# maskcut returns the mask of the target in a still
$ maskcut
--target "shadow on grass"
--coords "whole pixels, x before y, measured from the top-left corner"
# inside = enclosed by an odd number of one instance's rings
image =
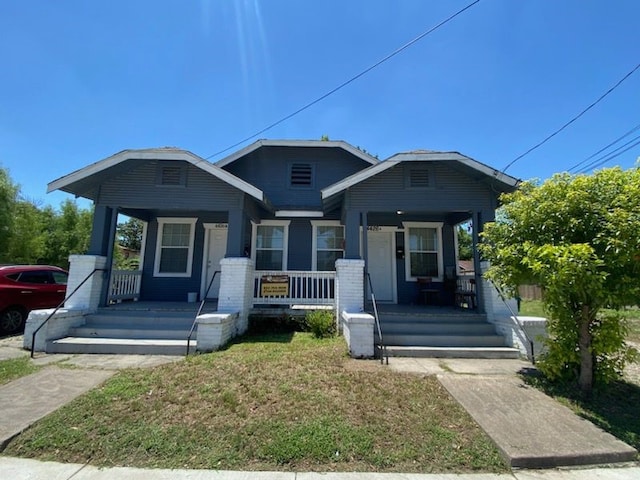
[[[256,332],[250,331],[234,339],[229,345],[243,343],[247,343],[251,344],[256,343],[291,343],[295,333],[294,331],[286,332]]]
[[[596,387],[589,398],[584,397],[577,386],[551,382],[536,371],[521,372],[523,380],[529,385],[533,386],[571,408],[574,412],[638,450],[640,450],[640,417],[639,413],[640,397],[640,386],[626,381],[616,381],[609,384]]]

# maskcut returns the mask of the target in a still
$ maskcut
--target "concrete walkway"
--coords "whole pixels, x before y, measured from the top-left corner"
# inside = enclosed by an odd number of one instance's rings
[[[494,442],[506,460],[512,467],[529,468],[545,468],[561,466],[592,465],[633,461],[637,453],[635,449],[574,414],[571,410],[534,388],[528,386],[515,374],[533,369],[530,364],[517,360],[410,359],[391,358],[390,367],[396,371],[436,374],[440,382],[449,392],[470,414]]]

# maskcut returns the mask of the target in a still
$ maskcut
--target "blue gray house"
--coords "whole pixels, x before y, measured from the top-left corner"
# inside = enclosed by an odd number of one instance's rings
[[[475,247],[484,222],[493,221],[500,193],[515,190],[518,180],[460,153],[422,150],[400,153],[381,161],[343,141],[260,140],[213,164],[190,152],[172,147],[123,151],[51,182],[47,191],[60,190],[91,200],[94,205],[93,229],[88,255],[72,257],[69,290],[91,276],[49,323],[60,325],[60,329],[47,326],[36,346],[49,351],[64,351],[64,338],[103,337],[112,338],[133,327],[138,337],[161,324],[159,312],[189,308],[188,301],[207,300],[197,324],[195,345],[201,350],[211,350],[247,328],[247,315],[261,308],[333,308],[354,356],[371,356],[375,338],[387,337],[387,345],[437,353],[437,348],[493,348],[519,347],[518,335],[502,317],[509,316],[490,286],[485,285],[479,267],[469,279],[458,271],[456,226],[471,222]],[[117,271],[111,268],[118,214],[143,220],[145,227],[139,271]],[[165,340],[178,340],[194,314],[173,333],[153,333]],[[43,321],[38,311],[30,317],[31,329]],[[373,309],[372,293],[381,318],[379,333]],[[118,310],[122,327],[109,329]],[[444,339],[461,330],[464,334],[454,341]],[[455,328],[440,332],[443,323]],[[475,248],[475,265],[482,265]]]

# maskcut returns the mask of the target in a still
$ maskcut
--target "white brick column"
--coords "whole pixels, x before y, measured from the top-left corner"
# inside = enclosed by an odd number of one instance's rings
[[[79,309],[93,311],[97,310],[100,303],[103,290],[103,285],[107,277],[105,272],[95,272],[70,299],[65,302],[65,309]],[[70,255],[69,260],[70,264],[69,275],[67,286],[67,295],[68,297],[92,271],[97,268],[105,268],[107,263],[107,258],[103,256],[91,255]]]
[[[254,267],[252,259],[243,257],[233,257],[229,258],[224,258],[220,261],[221,273],[218,306],[218,311],[224,313],[239,313],[236,322],[235,335],[243,334],[248,328],[248,315],[252,306],[253,292],[253,285],[254,281],[253,277]]]
[[[354,259],[339,259],[335,261],[336,271],[336,275],[337,317],[339,318],[343,311],[351,313],[355,313],[363,311],[364,307],[364,260]]]

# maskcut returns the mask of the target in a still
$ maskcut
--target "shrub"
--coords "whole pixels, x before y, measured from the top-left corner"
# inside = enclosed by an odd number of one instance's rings
[[[314,310],[307,313],[305,317],[306,323],[309,329],[315,338],[324,338],[333,336],[336,332],[336,328],[334,316],[332,312],[327,310]]]

